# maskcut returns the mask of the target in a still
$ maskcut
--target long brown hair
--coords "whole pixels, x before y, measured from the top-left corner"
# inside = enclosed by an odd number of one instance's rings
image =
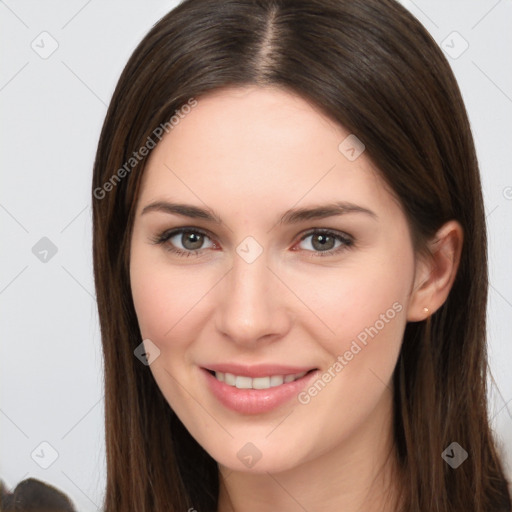
[[[192,98],[226,86],[257,85],[283,87],[307,99],[365,143],[366,153],[399,199],[410,225],[415,247],[419,252],[445,221],[457,219],[465,232],[459,270],[446,303],[426,322],[408,323],[394,377],[394,435],[401,476],[398,483],[403,511],[482,512],[511,510],[510,495],[489,425],[487,403],[486,309],[488,284],[485,219],[478,165],[468,118],[456,80],[442,52],[423,26],[401,5],[391,0],[185,0],[156,24],[134,51],[118,82],[105,119],[96,156],[92,186],[94,271],[104,356],[107,479],[104,506],[105,512],[179,510],[216,511],[219,481],[216,461],[193,439],[166,402],[149,371],[132,353],[142,341],[132,299],[129,278],[129,249],[135,207],[146,157],[140,157],[139,148],[159,142],[155,130]],[[454,441],[469,453],[468,459],[455,470],[440,455]]]

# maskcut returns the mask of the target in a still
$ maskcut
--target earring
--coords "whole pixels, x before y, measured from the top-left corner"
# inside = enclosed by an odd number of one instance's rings
[[[423,310],[426,314],[427,313],[429,312],[429,309],[426,307],[424,307]]]

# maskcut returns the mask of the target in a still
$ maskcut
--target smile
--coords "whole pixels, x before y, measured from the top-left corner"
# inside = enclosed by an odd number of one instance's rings
[[[318,369],[306,370],[301,369],[301,373],[276,374],[272,371],[266,375],[260,371],[258,376],[238,375],[234,373],[217,371],[200,367],[200,372],[210,394],[221,404],[225,407],[240,414],[251,415],[267,413],[291,401],[319,375]]]
[[[235,375],[231,373],[215,372],[210,372],[216,376],[218,381],[223,382],[229,386],[235,387],[239,389],[266,389],[282,385],[282,384],[292,382],[301,378],[309,372],[305,371],[297,374],[264,376],[253,378],[246,376]]]

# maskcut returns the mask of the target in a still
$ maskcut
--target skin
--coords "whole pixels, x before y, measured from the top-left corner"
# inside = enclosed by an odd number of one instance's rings
[[[393,374],[407,321],[421,321],[443,305],[455,277],[462,241],[462,229],[454,220],[444,225],[432,241],[432,258],[421,258],[414,253],[406,216],[364,152],[352,162],[337,147],[350,134],[303,99],[283,89],[252,87],[221,89],[198,99],[198,105],[169,132],[152,152],[143,176],[131,241],[130,275],[133,299],[143,339],[150,339],[161,352],[149,367],[164,397],[196,440],[218,462],[220,474],[219,511],[262,512],[272,510],[372,511],[393,510],[395,471],[391,423]],[[205,386],[199,367],[221,362],[274,363],[314,367],[325,373],[365,328],[374,325],[384,314],[389,321],[307,405],[294,400],[265,414],[245,415],[224,408]],[[289,208],[317,206],[336,201],[346,201],[371,210],[376,216],[354,212],[285,226],[277,222]],[[156,200],[211,208],[222,220],[221,225],[158,211],[141,212]],[[207,231],[198,255],[180,256],[165,249],[173,245],[190,253],[195,245],[178,234],[162,245],[151,241],[163,231],[182,226]],[[351,236],[354,244],[335,254],[341,241],[327,243],[328,256],[321,256],[317,235],[303,237],[313,227]],[[251,264],[238,255],[236,248],[250,235],[264,250]],[[249,469],[236,455],[248,441],[257,447],[262,457]],[[386,315],[393,306],[401,311]]]

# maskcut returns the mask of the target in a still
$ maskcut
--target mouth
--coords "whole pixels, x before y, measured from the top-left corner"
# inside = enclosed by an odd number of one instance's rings
[[[293,374],[280,375],[280,374],[257,377],[252,377],[241,375],[236,375],[232,373],[216,371],[205,368],[208,373],[224,384],[239,389],[245,389],[264,390],[275,387],[281,386],[288,383],[294,382],[318,370],[317,368]]]
[[[220,404],[229,409],[243,415],[255,415],[267,413],[291,402],[294,398],[298,399],[299,393],[312,383],[319,374],[318,368],[307,370],[303,368],[293,368],[300,373],[291,373],[291,369],[280,369],[289,373],[275,374],[275,367],[266,375],[262,371],[258,371],[259,376],[238,375],[234,373],[207,368],[199,367],[202,378],[210,395],[214,397]],[[252,372],[257,373],[253,366]]]

